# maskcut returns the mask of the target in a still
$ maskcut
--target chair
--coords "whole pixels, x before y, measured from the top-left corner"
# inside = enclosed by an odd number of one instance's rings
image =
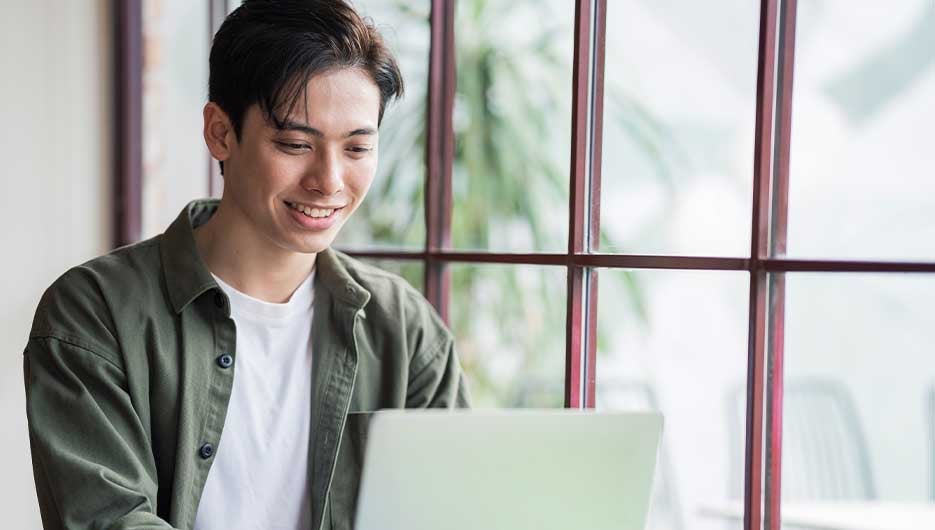
[[[866,441],[850,394],[841,382],[825,378],[788,379],[784,384],[782,471],[782,499],[789,500],[868,500],[877,497]],[[729,399],[730,421],[734,434],[731,440],[742,441],[744,437],[746,390],[738,387],[733,390]],[[731,475],[730,493],[733,498],[741,498],[743,491],[743,461],[737,462]],[[742,448],[736,448],[734,454],[744,454]]]

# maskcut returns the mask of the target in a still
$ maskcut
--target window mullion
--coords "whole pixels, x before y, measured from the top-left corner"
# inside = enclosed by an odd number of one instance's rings
[[[605,0],[577,0],[576,5],[572,84],[572,120],[569,209],[568,274],[566,321],[566,358],[565,405],[571,408],[593,408],[595,404],[595,364],[597,289],[596,270],[572,264],[573,256],[589,252],[599,238],[599,208],[594,198],[599,196],[599,171],[594,181],[595,172],[600,160],[600,135],[603,83],[603,23]]]
[[[454,29],[455,3],[447,0],[432,0],[430,59],[428,78],[428,107],[426,115],[426,155],[427,177],[425,195],[426,237],[425,270],[425,294],[447,324],[449,315],[450,276],[444,262],[432,259],[432,253],[450,247],[452,198],[451,183],[454,152],[454,140],[452,122],[453,103],[455,91],[455,50]]]
[[[218,32],[228,13],[228,4],[227,0],[208,0],[208,10],[209,32],[208,38],[209,50],[213,42],[214,35]],[[221,174],[219,165],[210,154],[207,157],[208,164],[207,173],[209,197],[221,198],[223,190],[223,179]]]
[[[768,257],[768,249],[770,182],[772,162],[772,144],[775,77],[777,0],[760,0],[760,13],[754,149],[754,158],[751,236],[747,387],[744,493],[744,530],[757,530],[762,529],[763,469],[763,443],[766,345],[768,288],[767,275],[760,262]]]
[[[116,126],[114,158],[114,214],[114,247],[123,246],[140,240],[142,232],[143,126],[143,78],[142,6],[140,2],[114,2],[116,22],[115,26],[116,102]]]
[[[778,30],[776,105],[776,123],[769,240],[769,258],[784,257],[786,253],[787,241],[790,150],[797,0],[782,0]],[[766,400],[766,436],[768,447],[766,454],[765,510],[764,522],[766,530],[779,530],[781,526],[782,440],[783,425],[785,280],[785,273],[770,274],[769,287]]]

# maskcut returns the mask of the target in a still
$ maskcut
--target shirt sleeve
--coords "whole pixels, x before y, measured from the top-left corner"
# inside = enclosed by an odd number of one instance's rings
[[[467,385],[451,335],[446,330],[438,343],[414,356],[411,368],[406,408],[470,408],[470,397]]]
[[[47,530],[171,530],[171,526],[156,515],[157,475],[148,435],[131,401],[122,369],[111,360],[74,341],[53,337],[31,337],[24,353],[24,372],[28,425],[34,475],[43,526]]]

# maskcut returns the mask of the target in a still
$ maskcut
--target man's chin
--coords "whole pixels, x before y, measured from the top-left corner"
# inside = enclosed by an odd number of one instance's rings
[[[313,241],[298,241],[288,246],[288,249],[295,253],[304,254],[316,254],[329,248],[333,242],[333,238],[330,238]]]
[[[288,247],[288,250],[296,254],[313,255],[321,252],[327,249],[330,245],[321,246],[323,245],[295,245]]]

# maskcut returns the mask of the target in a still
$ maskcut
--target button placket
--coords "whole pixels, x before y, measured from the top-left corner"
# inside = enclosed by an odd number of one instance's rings
[[[216,358],[216,362],[218,366],[224,369],[230,368],[233,364],[234,360],[233,356],[227,353],[224,353]]]
[[[214,448],[213,444],[209,443],[204,443],[199,450],[199,454],[202,459],[207,459],[212,457],[214,453]]]
[[[229,309],[228,300],[222,291],[216,290],[213,297],[213,302],[218,314],[214,321],[216,350],[214,363],[227,374],[211,377],[208,417],[202,436],[202,440],[215,440],[219,439],[224,417],[229,400],[231,388],[230,376],[235,360],[234,355],[235,341],[234,324],[228,313]],[[216,443],[205,441],[198,448],[198,455],[203,461],[210,461],[216,454]]]

